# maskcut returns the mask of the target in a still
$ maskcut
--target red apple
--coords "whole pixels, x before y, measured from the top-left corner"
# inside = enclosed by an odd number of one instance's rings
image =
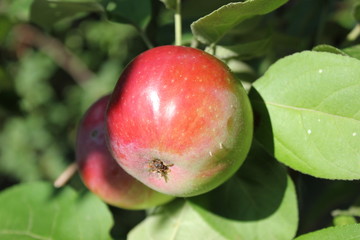
[[[151,189],[132,177],[123,170],[112,157],[106,145],[105,130],[105,112],[109,96],[105,96],[92,105],[84,116],[78,130],[78,134],[76,148],[76,157],[80,174],[85,184],[93,193],[97,195],[106,202],[112,205],[128,209],[143,209],[162,204],[172,199],[173,197],[162,194]]]
[[[213,56],[197,49],[179,46],[162,46],[146,51],[134,59],[126,68],[118,81],[110,100],[106,116],[108,143],[114,157],[127,172],[148,186],[160,192],[176,196],[192,196],[204,193],[218,186],[236,172],[245,159],[251,145],[253,128],[251,107],[246,93],[241,84],[230,71],[225,64]]]

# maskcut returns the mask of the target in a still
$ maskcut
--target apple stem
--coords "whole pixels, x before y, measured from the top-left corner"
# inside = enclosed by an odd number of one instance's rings
[[[197,48],[199,44],[198,40],[195,38],[193,38],[191,42],[191,45],[189,45],[193,48]]]
[[[75,173],[77,170],[77,165],[76,163],[72,163],[61,173],[59,177],[55,180],[54,185],[57,188],[63,187],[71,178]]]
[[[214,43],[210,44],[205,50],[205,52],[210,53],[208,54],[215,55],[216,53],[216,44]]]
[[[175,45],[180,46],[182,45],[182,27],[181,10],[181,0],[176,0],[176,6],[174,18],[175,24]]]

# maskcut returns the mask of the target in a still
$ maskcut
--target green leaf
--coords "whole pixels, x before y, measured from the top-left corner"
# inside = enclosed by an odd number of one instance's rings
[[[242,59],[249,59],[259,57],[265,55],[270,49],[272,45],[272,38],[271,36],[267,36],[266,38],[250,41],[229,46],[223,45],[217,45],[215,48],[215,56],[221,59],[235,58]]]
[[[145,29],[150,21],[151,17],[151,0],[103,0],[102,3],[105,9],[108,16],[109,20],[116,22],[125,23],[134,25],[137,29]]]
[[[32,0],[34,1],[31,7],[30,16],[30,20],[43,28],[48,30],[52,28],[56,23],[63,20],[80,16],[87,14],[91,12],[100,12],[100,13],[104,11],[100,4],[94,1],[76,1],[78,2],[70,1],[65,1],[43,0]]]
[[[208,14],[219,8],[224,5],[228,4],[235,1],[231,0],[219,0],[215,1],[203,0],[190,1],[186,0],[182,0],[181,5],[181,12],[183,19],[191,19],[195,20]]]
[[[345,56],[350,56],[343,51],[337,48],[330,45],[324,44],[322,44],[320,45],[315,46],[312,50],[314,51],[321,52],[326,52],[330,53],[339,54]]]
[[[163,2],[166,7],[166,8],[171,9],[175,9],[176,7],[176,0],[161,0],[159,1]]]
[[[273,64],[263,77],[256,81],[251,96],[253,105],[258,121],[258,128],[255,132],[255,136],[278,160],[299,171],[316,177],[334,179],[360,179],[360,154],[359,150],[360,142],[360,61],[353,58],[330,53],[306,51],[286,57]],[[256,96],[257,92],[261,96]]]
[[[354,7],[353,11],[353,15],[356,21],[360,22],[360,3],[357,3]]]
[[[360,224],[351,224],[353,225],[348,225],[332,227],[327,228],[313,232],[299,236],[294,240],[320,240],[318,239],[325,240],[355,240],[360,239]]]
[[[335,216],[333,220],[334,225],[336,226],[340,226],[352,224],[356,224],[357,222],[355,217],[346,215],[338,215],[340,216]]]
[[[142,222],[130,231],[128,236],[128,240],[149,239],[163,240],[174,239],[212,239],[225,240],[225,238],[218,233],[202,219],[202,218],[194,209],[191,203],[185,200],[179,199],[167,205],[156,210],[156,212],[149,216]]]
[[[325,52],[343,55],[344,56],[348,56],[356,58],[360,60],[360,44],[349,47],[343,49],[339,49],[333,46],[325,44],[320,45],[316,46],[311,50],[321,52]]]
[[[112,225],[112,218],[105,204],[93,195],[89,193],[83,195],[79,195],[73,190],[67,187],[63,189],[54,189],[51,184],[43,182],[33,182],[14,186],[0,193],[0,238],[3,240],[28,240],[32,239],[47,240],[56,240],[61,239],[72,240],[77,240],[81,239],[92,240],[110,239],[109,232]]]
[[[179,200],[160,208],[130,232],[128,240],[139,239],[225,239],[251,239],[283,240],[292,239],[295,235],[298,221],[296,195],[293,183],[286,173],[285,168],[273,159],[258,147],[253,147],[249,158],[233,178],[220,187],[207,194],[185,200]]]
[[[230,3],[226,5],[221,7],[213,12],[203,17],[191,24],[191,28],[194,35],[198,40],[206,44],[210,44],[218,42],[227,32],[238,24],[247,19],[259,15],[263,15],[268,13],[274,10],[287,2],[289,0],[275,0],[271,1],[263,0],[249,0],[244,2]]]
[[[28,21],[30,14],[30,9],[31,5],[34,0],[15,0],[17,1],[11,0],[2,0],[3,6],[5,6],[5,13],[11,18],[9,19],[14,19],[22,21]]]
[[[350,56],[356,58],[360,60],[360,44],[357,45],[355,45],[341,50]]]

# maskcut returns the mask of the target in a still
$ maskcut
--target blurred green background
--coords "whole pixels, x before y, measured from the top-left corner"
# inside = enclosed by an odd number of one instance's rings
[[[132,58],[147,49],[144,36],[155,46],[174,43],[173,11],[166,9],[159,0],[137,0],[149,4],[137,6],[147,15],[142,25],[128,24],[128,19],[116,18],[119,22],[111,21],[95,7],[79,1],[78,8],[68,7],[61,8],[44,0],[0,0],[0,190],[17,183],[38,180],[54,181],[65,168],[75,160],[74,149],[77,125],[82,115],[91,104],[103,95],[110,93],[123,69]],[[261,39],[271,39],[270,44],[253,54],[235,57],[231,59],[246,66],[237,71],[240,78],[251,82],[260,76],[274,61],[286,55],[303,50],[310,49],[319,44],[329,44],[339,48],[359,44],[359,39],[349,39],[349,34],[357,23],[352,13],[356,0],[290,0],[288,3],[273,13],[246,21],[228,34],[221,42],[223,46],[250,42]],[[184,0],[183,9],[183,38],[185,45],[196,44],[192,38],[190,27],[191,22],[229,1]],[[82,186],[78,176],[71,181],[73,186]],[[206,47],[198,44],[199,49]],[[131,11],[125,14],[131,17]],[[58,2],[75,2],[67,0]]]
[[[110,93],[124,66],[131,58],[147,48],[132,26],[110,22],[106,20],[100,14],[83,14],[64,19],[55,23],[48,31],[30,22],[31,6],[31,1],[0,1],[0,189],[15,183],[42,179],[53,181],[68,165],[74,161],[74,145],[77,125],[82,115],[89,105],[103,95]]]

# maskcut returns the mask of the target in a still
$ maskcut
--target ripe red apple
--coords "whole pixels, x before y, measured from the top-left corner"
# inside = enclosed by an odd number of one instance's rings
[[[146,51],[134,59],[126,68],[118,81],[110,100],[106,116],[108,143],[114,157],[127,172],[148,186],[160,192],[176,196],[192,196],[207,192],[221,184],[236,172],[245,159],[251,145],[253,128],[251,107],[246,93],[242,86],[225,64],[213,56],[197,49],[180,46],[162,46]]]
[[[128,209],[143,209],[162,204],[172,199],[173,197],[159,193],[151,189],[132,177],[123,170],[112,157],[106,145],[105,130],[105,112],[109,96],[105,96],[93,104],[85,114],[78,130],[78,134],[76,146],[76,157],[80,174],[85,184],[93,193],[97,195],[106,202],[112,205]]]

